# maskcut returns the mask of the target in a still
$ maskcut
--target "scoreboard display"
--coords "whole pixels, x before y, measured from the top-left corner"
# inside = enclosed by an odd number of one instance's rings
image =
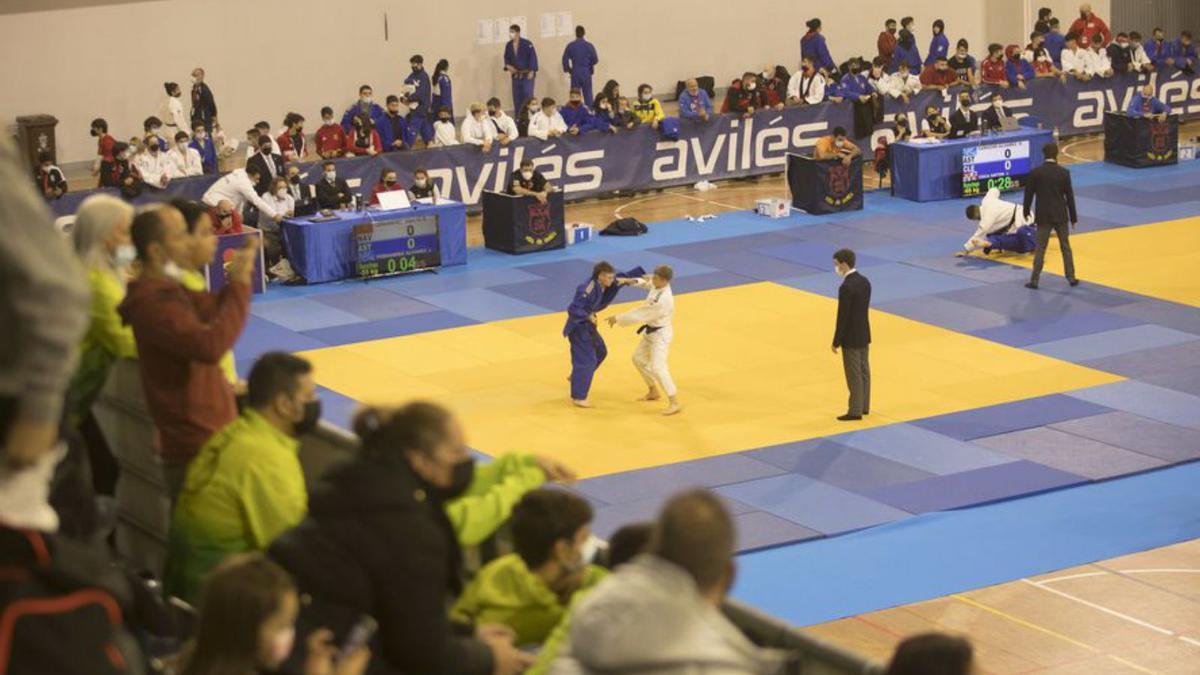
[[[962,152],[962,197],[982,195],[992,188],[997,188],[1002,192],[1024,188],[1031,168],[1030,142],[1026,140],[1013,142],[985,143],[964,148]]]
[[[405,273],[435,268],[441,266],[439,229],[437,216],[423,216],[395,218],[353,226],[355,250],[355,267],[358,277],[367,278]]]

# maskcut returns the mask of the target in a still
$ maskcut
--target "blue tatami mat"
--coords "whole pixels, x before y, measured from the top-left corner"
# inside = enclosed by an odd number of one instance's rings
[[[826,535],[840,534],[908,517],[909,513],[867,498],[797,474],[789,474],[716,488],[717,493]]]
[[[882,487],[867,493],[872,499],[912,513],[922,513],[954,509],[1019,496],[1023,496],[1087,482],[1087,478],[1028,461],[1021,460],[1005,464],[944,476],[936,476],[918,481]]]
[[[915,421],[914,425],[963,441],[1046,425],[1069,420],[1111,412],[1110,408],[1064,395],[1050,395],[938,416]]]

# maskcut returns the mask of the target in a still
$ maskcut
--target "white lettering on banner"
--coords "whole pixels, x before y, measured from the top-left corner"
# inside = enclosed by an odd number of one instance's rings
[[[1078,99],[1085,104],[1075,108],[1073,119],[1073,126],[1077,128],[1083,128],[1095,126],[1099,126],[1102,122],[1104,106],[1104,91],[1091,91],[1089,92],[1079,92]]]
[[[1183,103],[1189,98],[1189,83],[1185,81],[1173,81],[1162,85],[1157,97],[1168,105],[1173,107],[1173,111],[1178,111],[1185,106],[1177,105]]]
[[[552,181],[559,180],[562,176],[563,156],[548,156],[532,159],[534,168],[542,173],[547,180]]]
[[[656,155],[662,151],[675,150],[672,154],[656,156],[651,167],[651,178],[655,181],[666,181],[683,179],[687,174],[687,143],[681,139],[677,141],[661,141],[656,144]],[[675,166],[670,171],[666,168],[671,166]]]
[[[453,171],[447,167],[440,169],[429,169],[427,172],[431,183],[438,186],[439,192],[443,195],[450,196],[452,193],[454,180],[453,179]]]
[[[751,161],[751,153],[752,149],[750,140],[752,137],[754,125],[754,119],[747,119],[741,140],[742,151],[741,156],[741,169],[749,169],[753,168]]]
[[[581,166],[581,164],[590,160],[602,161],[605,155],[604,149],[575,153],[567,157],[566,166],[566,174],[568,178],[588,178],[588,180],[567,183],[564,187],[564,192],[573,192],[599,189],[603,179],[603,170],[601,166]]]
[[[1200,102],[1200,78],[1197,78],[1192,81],[1191,98],[1199,102]],[[1188,106],[1186,112],[1192,113],[1196,112],[1200,112],[1200,103],[1194,105]]]
[[[821,132],[822,136],[828,129],[830,124],[826,121],[820,121],[809,123],[799,124],[792,128],[791,141],[792,147],[797,149],[815,146],[819,136],[815,135],[805,137],[806,132]]]
[[[483,165],[482,169],[473,184],[469,181],[467,176],[466,167],[461,166],[455,167],[454,172],[460,186],[460,191],[462,195],[462,200],[466,203],[475,203],[479,200],[484,189],[492,172],[496,167],[496,163],[488,162]]]
[[[789,148],[789,134],[786,128],[766,129],[755,137],[755,154],[754,167],[761,168],[776,166],[784,166],[786,162],[786,152]],[[766,156],[768,152],[774,153],[771,157]]]
[[[726,134],[722,134],[717,136],[711,151],[706,158],[701,146],[700,138],[694,138],[690,140],[692,152],[695,157],[695,163],[698,175],[709,175],[714,171],[717,160],[726,141]],[[682,162],[685,166],[687,162],[686,150],[686,145]]]
[[[730,172],[734,171],[736,162],[737,144],[739,139],[737,131],[741,121],[735,120],[730,123],[730,132],[728,135],[728,151],[726,157],[726,171]],[[752,121],[747,119],[747,126]]]

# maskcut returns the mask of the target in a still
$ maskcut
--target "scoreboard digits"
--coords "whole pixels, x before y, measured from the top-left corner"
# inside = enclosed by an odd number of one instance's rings
[[[405,273],[441,266],[438,220],[436,216],[421,216],[369,223],[355,226],[353,230],[356,256],[355,263],[357,275],[362,278]]]
[[[1031,166],[1029,141],[986,144],[964,148],[962,155],[962,196],[974,196],[986,193],[990,189],[995,188],[1001,191],[1017,190],[1024,187]]]

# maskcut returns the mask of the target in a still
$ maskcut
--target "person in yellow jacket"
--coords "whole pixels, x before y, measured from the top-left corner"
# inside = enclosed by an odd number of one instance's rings
[[[501,624],[510,628],[516,633],[515,645],[540,645],[563,618],[572,595],[581,588],[589,588],[599,582],[607,573],[603,568],[589,564],[588,542],[591,538],[592,508],[586,500],[570,492],[554,489],[539,489],[528,493],[514,506],[510,526],[515,552],[501,557],[484,566],[456,602],[451,613],[453,619],[477,625]]]
[[[201,270],[214,259],[217,243],[217,238],[209,209],[201,202],[177,199],[171,201],[171,205],[181,212],[184,218],[191,241],[192,255],[191,264],[181,271],[180,283],[190,291],[209,291],[208,281]],[[229,351],[222,356],[219,364],[226,377],[239,395],[245,392],[245,383],[238,378],[233,352]]]
[[[466,547],[478,546],[490,537],[509,520],[515,504],[531,491],[547,483],[572,484],[576,477],[573,471],[553,458],[520,453],[511,453],[498,457],[487,463],[478,462],[469,488],[463,495],[448,503],[444,507],[460,545]]]
[[[652,128],[657,129],[661,121],[665,119],[665,114],[659,100],[652,95],[652,87],[648,84],[641,84],[638,89],[638,99],[633,105],[633,111],[641,124],[649,124]]]
[[[131,327],[123,324],[116,308],[124,298],[129,267],[136,256],[130,237],[130,227],[135,210],[124,201],[109,195],[95,195],[86,199],[77,211],[72,237],[74,249],[86,269],[91,295],[89,326],[81,344],[80,361],[69,389],[69,418],[73,426],[78,426],[90,413],[90,408],[104,385],[112,365],[118,358],[136,358],[137,351]]]
[[[310,362],[283,352],[268,352],[256,361],[249,375],[247,409],[240,417],[215,434],[203,447],[188,467],[185,483],[175,508],[169,538],[165,583],[167,591],[189,602],[194,600],[205,576],[229,555],[266,549],[280,534],[300,523],[307,511],[307,493],[303,470],[298,456],[300,436],[314,429],[320,417],[320,404]]]

